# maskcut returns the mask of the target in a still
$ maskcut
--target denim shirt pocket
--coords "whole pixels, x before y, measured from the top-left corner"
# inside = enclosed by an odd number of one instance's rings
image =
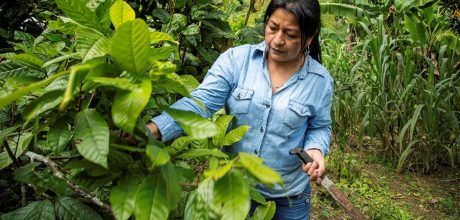
[[[245,89],[240,87],[237,87],[232,94],[233,99],[234,99],[232,103],[230,105],[231,113],[237,114],[241,114],[248,113],[251,100],[254,94],[254,91],[249,89]]]
[[[284,118],[284,124],[293,129],[299,128],[300,127],[305,123],[306,123],[308,119],[311,115],[311,112],[308,106],[298,103],[292,100],[289,100],[288,107],[286,110]]]

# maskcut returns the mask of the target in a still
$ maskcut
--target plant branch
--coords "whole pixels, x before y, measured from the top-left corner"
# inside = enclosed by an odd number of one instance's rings
[[[87,192],[80,187],[73,183],[69,180],[64,177],[64,175],[59,169],[57,164],[48,158],[42,155],[33,152],[28,151],[24,154],[27,156],[32,160],[36,160],[41,162],[48,166],[52,172],[53,175],[65,181],[68,186],[74,191],[84,198],[90,200],[93,204],[97,205],[102,208],[102,210],[108,214],[113,215],[110,205],[107,204],[103,202],[97,197]]]
[[[9,157],[11,158],[13,162],[17,167],[21,167],[22,165],[17,159],[11,150],[7,141],[5,139],[4,141],[4,145]]]

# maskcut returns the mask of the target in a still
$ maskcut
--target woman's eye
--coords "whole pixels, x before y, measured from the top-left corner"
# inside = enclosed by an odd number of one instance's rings
[[[277,28],[273,26],[269,26],[270,30],[275,31],[277,30]]]

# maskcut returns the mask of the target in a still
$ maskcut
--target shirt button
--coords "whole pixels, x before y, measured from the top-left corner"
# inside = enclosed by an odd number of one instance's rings
[[[270,108],[270,104],[266,104],[266,108]]]
[[[261,127],[260,130],[261,133],[265,132],[264,131],[263,127]]]
[[[254,154],[258,155],[257,154],[259,153],[258,150],[254,150]]]

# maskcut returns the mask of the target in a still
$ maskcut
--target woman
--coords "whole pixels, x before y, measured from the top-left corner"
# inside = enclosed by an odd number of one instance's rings
[[[177,109],[192,111],[206,117],[225,106],[228,113],[236,116],[235,127],[246,124],[251,127],[242,140],[234,144],[230,150],[237,152],[241,151],[248,152],[263,158],[266,165],[276,170],[283,178],[285,189],[278,186],[268,188],[262,185],[256,187],[269,200],[275,201],[277,208],[274,219],[307,219],[309,211],[309,198],[310,190],[309,179],[319,184],[325,169],[324,157],[329,149],[331,129],[331,119],[330,115],[332,99],[333,81],[325,68],[319,63],[320,53],[318,38],[320,27],[320,8],[317,0],[272,0],[268,7],[265,16],[265,41],[257,45],[245,45],[229,49],[221,55],[210,69],[202,83],[191,95],[205,104],[206,110],[202,108],[189,98],[183,98],[170,107]],[[181,127],[165,112],[155,118],[147,125],[155,136],[163,141],[167,141],[177,137],[183,133]],[[302,165],[298,158],[289,154],[288,150],[301,145],[316,162]],[[257,204],[253,203],[251,208],[252,212]]]

